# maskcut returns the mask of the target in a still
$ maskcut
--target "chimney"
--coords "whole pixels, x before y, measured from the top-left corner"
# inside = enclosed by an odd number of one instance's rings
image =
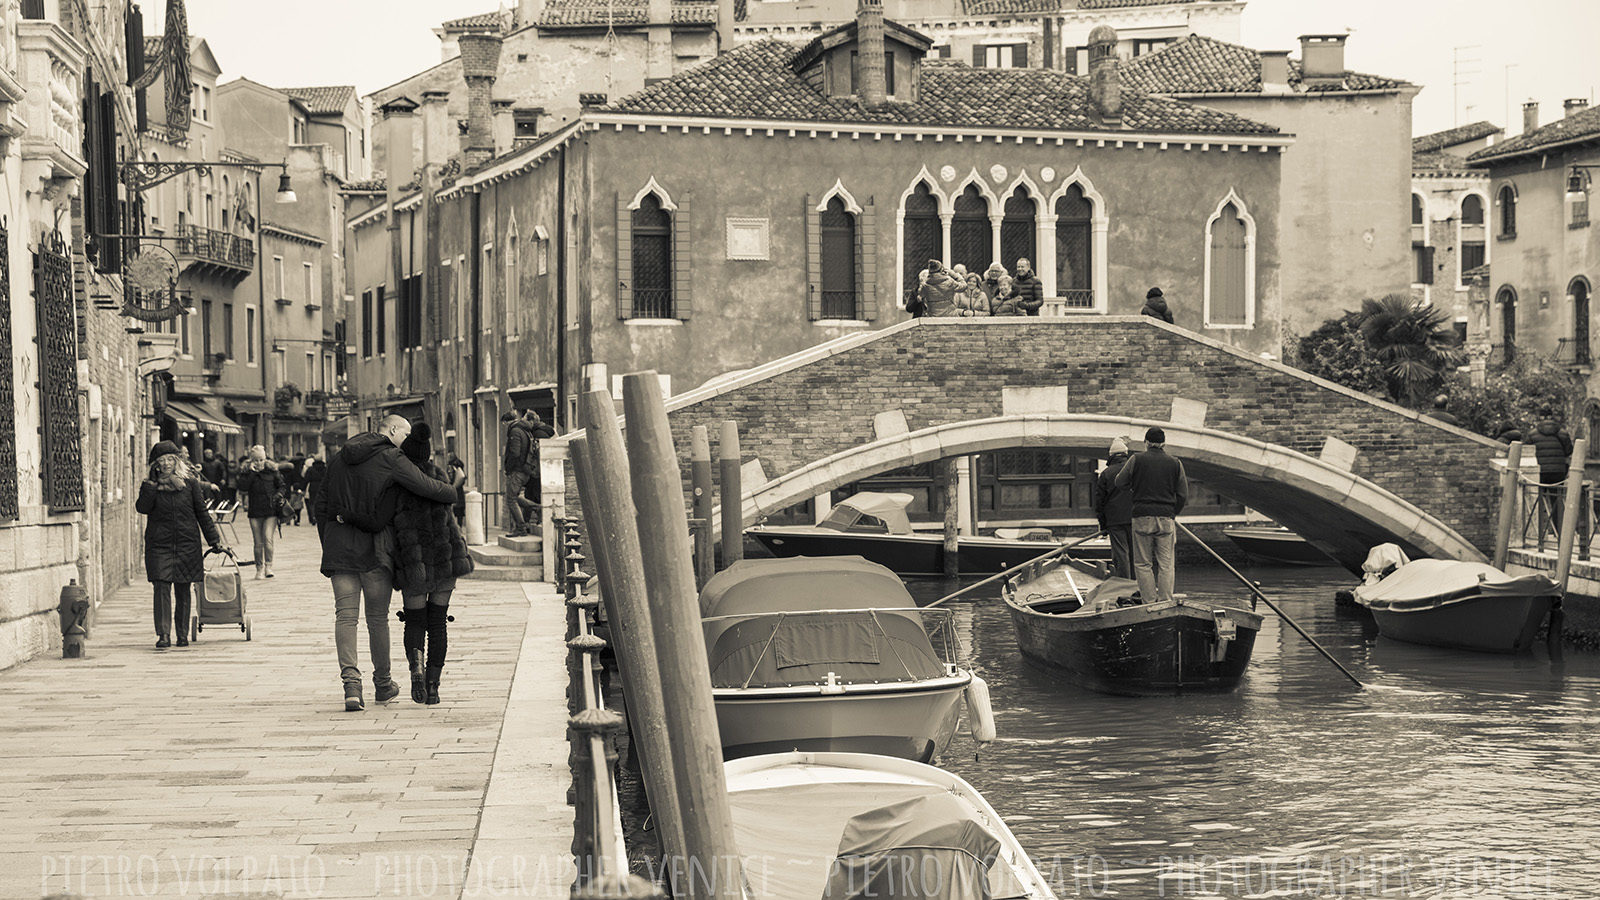
[[[459,37],[463,73],[468,93],[468,131],[463,149],[465,167],[478,166],[494,156],[495,151],[491,99],[497,72],[502,40],[499,34],[467,33]]]
[[[411,181],[415,170],[413,125],[414,121],[413,113],[419,106],[407,97],[401,96],[383,105],[380,109],[385,130],[387,190],[389,204],[396,202],[403,187]]]
[[[459,136],[456,128],[448,113],[448,103],[449,95],[447,91],[423,91],[420,120],[425,164],[442,166],[448,163],[449,159],[459,148]]]
[[[1564,101],[1564,116],[1570,116],[1576,113],[1584,111],[1588,106],[1588,100],[1585,98],[1569,98]]]
[[[1302,81],[1309,86],[1342,84],[1346,70],[1344,54],[1347,35],[1304,35],[1300,36],[1302,65]]]
[[[513,101],[506,99],[496,99],[491,101],[492,115],[492,129],[496,155],[509,151],[513,146],[515,130],[515,124],[512,106]]]
[[[887,101],[886,77],[884,68],[885,62],[884,27],[882,0],[858,0],[856,19],[857,67],[858,84],[856,92],[862,106],[867,109],[875,109],[883,106]]]
[[[1263,93],[1285,93],[1289,91],[1289,70],[1288,63],[1289,51],[1260,51],[1261,79]]]
[[[1090,101],[1105,124],[1116,127],[1121,125],[1122,101],[1116,31],[1109,26],[1099,25],[1090,32],[1088,50],[1090,82]]]
[[[518,29],[537,24],[544,9],[544,0],[518,0],[513,16],[513,28]]]
[[[1538,109],[1539,105],[1537,101],[1530,100],[1523,104],[1523,134],[1529,133],[1535,130],[1539,127],[1539,118]]]
[[[579,94],[580,109],[597,109],[606,105],[608,97],[606,93],[602,92],[583,92]]]

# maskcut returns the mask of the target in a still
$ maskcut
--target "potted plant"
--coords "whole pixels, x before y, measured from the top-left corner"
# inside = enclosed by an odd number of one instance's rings
[[[274,396],[276,408],[281,412],[287,412],[302,395],[301,390],[294,383],[286,383],[275,389]]]

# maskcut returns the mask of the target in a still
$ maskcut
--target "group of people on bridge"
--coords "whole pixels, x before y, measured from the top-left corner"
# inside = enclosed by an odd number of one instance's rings
[[[980,274],[959,263],[948,267],[936,259],[929,259],[927,267],[918,272],[918,284],[906,296],[906,309],[914,318],[945,317],[1039,316],[1045,300],[1044,286],[1027,257],[1016,259],[1015,273],[1008,272],[1000,262],[993,262]],[[1151,287],[1140,313],[1173,324],[1174,319],[1160,287]]]

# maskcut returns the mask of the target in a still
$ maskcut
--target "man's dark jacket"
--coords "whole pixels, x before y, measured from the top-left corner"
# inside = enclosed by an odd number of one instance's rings
[[[1115,483],[1116,476],[1126,464],[1127,460],[1110,461],[1097,477],[1094,486],[1094,509],[1101,528],[1131,525],[1132,518],[1133,496],[1131,491],[1125,487],[1118,488]]]
[[[325,575],[368,572],[380,565],[375,538],[392,524],[401,490],[440,503],[453,503],[455,492],[450,484],[427,477],[391,442],[381,434],[365,433],[350,439],[330,461],[320,489],[316,492],[315,514],[323,549],[321,572]]]
[[[1161,447],[1153,446],[1147,450],[1130,458],[1116,476],[1114,482],[1118,487],[1131,487],[1133,517],[1177,517],[1186,505],[1188,486],[1185,472],[1180,461],[1166,454]]]
[[[1552,418],[1541,421],[1527,441],[1534,449],[1541,473],[1567,473],[1573,446],[1572,439]]]
[[[537,475],[538,469],[538,441],[542,438],[553,436],[554,430],[542,420],[536,423],[520,420],[509,424],[507,431],[507,440],[503,460],[503,472],[518,472],[531,476]]]
[[[1035,273],[1031,271],[1026,276],[1018,275],[1013,277],[1013,295],[1018,309],[1028,316],[1038,316],[1043,303],[1043,292],[1042,283]]]

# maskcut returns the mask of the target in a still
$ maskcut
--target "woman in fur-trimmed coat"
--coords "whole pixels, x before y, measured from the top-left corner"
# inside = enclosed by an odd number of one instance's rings
[[[438,503],[404,491],[398,497],[393,521],[396,549],[393,563],[395,586],[401,590],[404,609],[398,616],[405,622],[404,646],[411,675],[412,699],[417,703],[439,704],[439,685],[447,648],[448,605],[458,577],[474,570],[461,530],[455,519],[451,502]],[[401,451],[427,475],[442,481],[447,477],[431,462],[430,427],[419,421],[402,444]]]

